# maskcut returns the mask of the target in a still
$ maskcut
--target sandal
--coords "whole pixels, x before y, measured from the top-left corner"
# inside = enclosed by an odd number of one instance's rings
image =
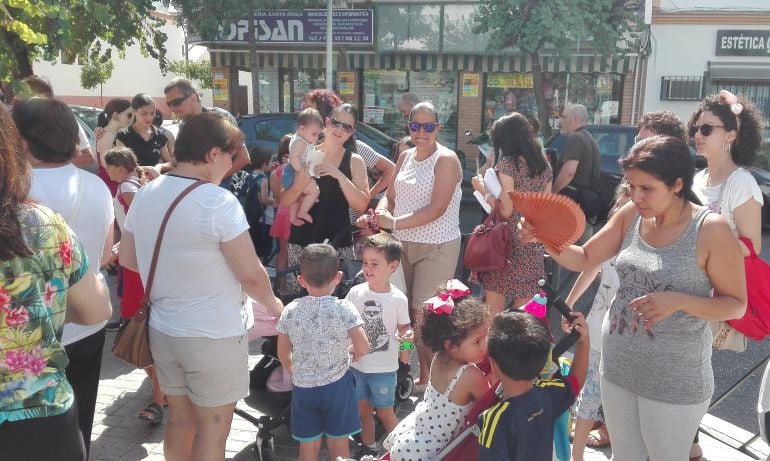
[[[138,418],[144,421],[146,421],[153,425],[159,425],[163,420],[163,410],[161,406],[153,402],[148,405],[139,413]]]
[[[586,446],[595,449],[601,449],[606,448],[611,446],[611,441],[609,435],[607,431],[606,426],[602,425],[602,426],[595,430],[591,431],[588,437],[587,441]]]

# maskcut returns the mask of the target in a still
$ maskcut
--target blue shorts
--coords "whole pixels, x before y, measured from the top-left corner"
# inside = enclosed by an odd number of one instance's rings
[[[365,373],[351,367],[351,370],[355,379],[356,389],[356,399],[369,401],[375,408],[383,408],[392,407],[395,403],[395,394],[397,379],[397,372],[371,373]]]
[[[355,397],[355,381],[349,370],[342,378],[335,382],[318,387],[309,388],[293,387],[291,406],[291,430],[293,438],[300,442],[312,441],[325,436],[329,438],[344,438],[362,431]]]

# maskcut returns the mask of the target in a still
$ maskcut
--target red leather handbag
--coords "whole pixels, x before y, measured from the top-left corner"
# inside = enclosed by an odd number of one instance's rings
[[[728,324],[751,339],[760,341],[770,334],[770,264],[758,257],[750,240],[744,237],[738,237],[748,248],[751,254],[744,259],[747,286],[748,304],[744,315],[741,319],[727,321]]]
[[[503,269],[506,267],[512,244],[512,229],[510,223],[499,215],[498,207],[496,207],[493,214],[489,215],[483,224],[476,226],[467,243],[463,259],[463,266],[471,271],[486,272]]]

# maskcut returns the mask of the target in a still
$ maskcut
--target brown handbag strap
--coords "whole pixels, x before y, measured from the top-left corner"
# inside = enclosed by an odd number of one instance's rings
[[[147,308],[149,316],[149,302],[151,289],[153,284],[156,267],[160,249],[166,226],[171,214],[181,200],[193,190],[200,186],[208,183],[207,181],[199,180],[183,190],[170,205],[163,219],[159,229],[150,266],[149,272],[142,303]]]

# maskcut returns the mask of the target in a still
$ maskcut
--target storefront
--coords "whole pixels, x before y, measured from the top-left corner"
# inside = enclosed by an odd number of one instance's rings
[[[493,56],[486,52],[486,36],[471,33],[469,28],[478,5],[475,1],[467,4],[426,5],[412,4],[376,4],[373,10],[348,10],[359,22],[354,25],[342,26],[361,35],[362,40],[335,43],[333,88],[342,98],[360,108],[361,119],[396,138],[406,135],[404,119],[396,107],[400,96],[407,92],[414,93],[421,99],[430,101],[437,107],[443,128],[440,141],[450,147],[464,150],[472,156],[474,149],[466,145],[466,130],[477,134],[501,115],[512,109],[537,117],[531,59],[513,53]],[[543,71],[543,90],[552,125],[556,125],[560,109],[566,103],[581,103],[587,106],[593,123],[621,123],[628,117],[626,105],[630,104],[624,90],[633,74],[635,60],[632,56],[605,58],[594,55],[588,46],[582,45],[582,53],[563,59],[543,53],[541,64]],[[275,33],[259,46],[256,66],[259,70],[260,111],[298,111],[306,91],[325,87],[326,60],[323,48],[316,39],[310,40],[312,24],[305,22],[303,31],[296,27],[295,42],[275,41]],[[249,71],[248,32],[229,34],[241,40],[224,40],[209,44],[213,68],[237,79],[237,70]],[[280,29],[275,12],[257,13],[259,22],[268,17],[267,28]],[[244,20],[232,26],[232,31],[245,29]],[[230,87],[250,84],[234,81]],[[368,43],[365,31],[370,29],[372,34]]]

